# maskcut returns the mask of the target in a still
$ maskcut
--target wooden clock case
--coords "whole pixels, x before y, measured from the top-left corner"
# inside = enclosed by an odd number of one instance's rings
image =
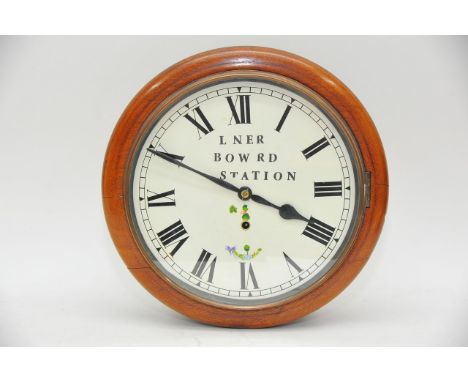
[[[250,47],[233,47],[209,51],[188,58],[172,66],[151,80],[132,100],[117,123],[108,147],[103,168],[102,193],[105,215],[112,238],[123,260],[136,279],[152,294],[168,306],[185,315],[199,321],[214,325],[228,327],[259,328],[275,326],[300,318],[324,305],[345,289],[362,268],[370,256],[381,231],[386,211],[388,194],[388,179],[385,155],[377,130],[364,107],[348,88],[329,72],[312,62],[294,54],[268,48]],[[129,212],[128,193],[129,165],[135,146],[141,135],[146,120],[176,92],[194,82],[220,73],[246,70],[259,71],[287,77],[296,81],[317,93],[332,106],[349,127],[359,148],[365,170],[370,177],[368,204],[353,242],[340,262],[318,282],[299,294],[282,301],[259,306],[241,307],[217,303],[200,298],[181,288],[171,281],[148,260],[133,231]]]

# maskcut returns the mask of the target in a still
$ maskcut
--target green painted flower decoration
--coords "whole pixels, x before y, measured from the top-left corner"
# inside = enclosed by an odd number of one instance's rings
[[[226,248],[230,254],[235,256],[242,260],[246,261],[254,259],[257,256],[261,253],[262,249],[260,248],[253,252],[254,253],[249,253],[251,247],[247,244],[245,244],[243,248],[245,252],[246,253],[241,253],[236,250],[238,246],[226,246]]]
[[[242,209],[240,210],[241,218],[241,228],[245,230],[249,229],[251,225],[250,220],[250,215],[248,212],[249,209],[247,204],[243,204],[245,205],[242,205]],[[232,204],[229,208],[230,215],[238,212],[237,206],[233,205]]]

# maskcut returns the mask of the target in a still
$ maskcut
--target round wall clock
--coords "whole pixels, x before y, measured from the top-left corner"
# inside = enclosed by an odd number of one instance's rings
[[[377,131],[366,110],[346,86],[326,70],[303,58],[283,51],[254,47],[234,47],[208,51],[183,60],[158,75],[143,88],[130,103],[119,120],[108,147],[103,170],[103,196],[105,215],[114,243],[130,271],[148,291],[168,306],[196,320],[219,326],[257,328],[279,325],[301,317],[326,304],[349,284],[366,263],[381,231],[387,204],[388,184],[385,156]]]

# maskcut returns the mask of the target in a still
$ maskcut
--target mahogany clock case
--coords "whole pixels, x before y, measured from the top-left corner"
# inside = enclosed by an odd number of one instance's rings
[[[347,151],[352,152],[353,161],[351,165],[357,181],[352,185],[356,195],[356,212],[352,218],[352,227],[343,237],[340,250],[331,256],[326,266],[322,267],[315,275],[302,285],[294,287],[291,291],[274,297],[264,298],[264,301],[252,301],[247,299],[236,302],[222,296],[213,296],[203,291],[193,289],[193,292],[202,298],[229,305],[249,306],[254,305],[265,305],[277,301],[291,298],[307,289],[312,285],[322,280],[331,268],[341,261],[343,256],[353,242],[363,217],[365,210],[369,205],[369,173],[364,171],[360,150],[346,124],[331,106],[316,93],[291,79],[274,74],[251,70],[236,70],[215,74],[194,82],[175,93],[170,97],[158,108],[152,114],[147,120],[134,150],[136,154],[144,150],[148,144],[147,140],[157,123],[172,106],[192,95],[198,91],[204,92],[207,87],[214,85],[222,85],[228,83],[241,83],[245,80],[249,83],[274,85],[291,90],[295,95],[307,100],[318,107],[334,125],[340,127],[339,134]],[[132,225],[132,230],[136,236],[151,265],[158,263],[138,229],[136,212],[131,203],[137,196],[130,186],[135,183],[136,175],[133,171],[126,182],[129,186],[127,201],[128,201],[128,211]],[[190,285],[185,285],[163,268],[159,267],[165,276],[181,287],[192,291]],[[130,168],[134,168],[138,158],[134,158],[130,162]]]
[[[213,50],[190,57],[167,69],[147,84],[130,103],[118,122],[108,147],[104,164],[102,189],[104,209],[108,226],[117,249],[131,272],[146,289],[164,303],[183,314],[200,321],[219,326],[259,328],[279,325],[301,317],[319,308],[331,300],[347,286],[360,271],[369,257],[381,231],[386,210],[388,194],[388,182],[385,156],[376,128],[365,109],[351,91],[334,76],[319,66],[301,57],[279,50],[254,47],[234,47]],[[291,298],[260,306],[234,306],[215,302],[195,296],[177,285],[149,261],[134,229],[128,201],[129,193],[129,168],[135,150],[148,128],[149,123],[171,103],[177,93],[207,79],[237,75],[245,75],[256,72],[266,77],[289,79],[309,89],[331,107],[330,113],[336,113],[336,119],[341,121],[350,133],[362,160],[362,175],[368,176],[369,186],[361,202],[367,204],[360,215],[360,223],[341,258],[322,279]]]

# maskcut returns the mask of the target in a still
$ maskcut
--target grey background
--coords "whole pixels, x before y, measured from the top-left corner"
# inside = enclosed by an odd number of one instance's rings
[[[267,345],[401,345],[468,345],[468,220],[467,185],[468,38],[460,37],[214,37],[4,37],[0,38],[0,328],[0,345]],[[259,330],[221,329],[198,324],[168,309],[146,292],[128,272],[113,246],[104,221],[100,196],[101,169],[106,146],[119,115],[136,92],[155,75],[172,64],[194,53],[213,48],[241,44],[275,47],[302,55],[325,67],[349,86],[365,105],[377,126],[386,150],[390,179],[390,202],[384,231],[371,259],[356,280],[336,299],[308,317],[283,327]]]

